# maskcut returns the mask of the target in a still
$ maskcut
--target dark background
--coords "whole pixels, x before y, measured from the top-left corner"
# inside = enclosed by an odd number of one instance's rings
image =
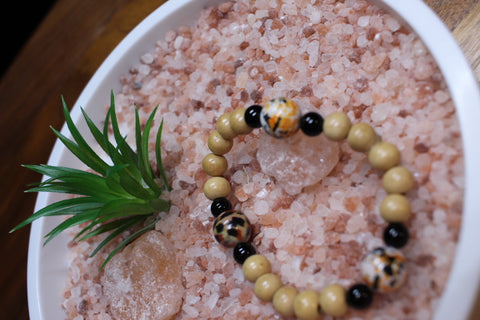
[[[44,17],[55,2],[54,0],[39,0],[37,1],[9,1],[7,6],[4,2],[2,6],[2,12],[0,20],[2,49],[1,50],[2,56],[0,70],[0,75],[3,75],[11,63],[35,29],[42,21]]]

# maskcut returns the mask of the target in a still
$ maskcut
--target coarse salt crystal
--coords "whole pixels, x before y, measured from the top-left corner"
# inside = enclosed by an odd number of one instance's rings
[[[219,297],[218,293],[213,293],[208,299],[205,304],[206,307],[210,309],[213,309],[216,305],[218,301]]]
[[[245,181],[247,177],[244,171],[244,170],[240,169],[242,170],[237,170],[233,175],[232,174],[231,181],[238,184],[243,184]]]
[[[319,55],[319,50],[320,44],[318,40],[310,41],[307,47],[307,52],[309,55],[309,66],[311,67],[315,65],[317,63]]]
[[[146,75],[148,75],[150,73],[151,69],[148,65],[145,65],[143,64],[138,67],[139,74]]]
[[[242,290],[239,288],[235,288],[229,291],[229,296],[232,297],[238,297],[240,294]]]
[[[254,210],[255,214],[259,215],[263,215],[269,212],[270,206],[269,208],[269,203],[265,200],[259,200],[255,202],[254,206]]]
[[[199,312],[195,307],[185,304],[184,304],[182,308],[183,311],[189,316],[193,318],[197,318],[199,314]]]
[[[264,64],[264,68],[265,72],[269,73],[273,73],[276,72],[277,68],[277,65],[275,61],[270,61]]]
[[[333,72],[340,73],[344,71],[344,66],[342,62],[335,62],[331,64],[331,68]]]
[[[216,282],[214,283],[220,284],[225,283],[226,280],[225,275],[218,273],[217,273],[213,275],[213,280]]]
[[[394,18],[390,16],[386,16],[385,18],[385,22],[387,26],[391,31],[395,31],[399,30],[401,26],[399,22]]]
[[[255,13],[255,18],[257,19],[261,19],[265,17],[268,17],[268,10],[256,10]]]
[[[449,100],[450,97],[449,96],[445,91],[439,90],[435,92],[434,95],[435,100],[439,103],[444,103]]]
[[[357,23],[360,27],[364,27],[368,26],[368,25],[370,21],[370,16],[361,16],[360,18],[359,16]]]
[[[274,238],[278,237],[279,233],[278,229],[272,228],[265,228],[263,232],[265,237],[265,238],[270,239],[276,239]]]
[[[246,72],[241,72],[237,78],[236,85],[239,88],[245,88],[245,86],[247,82],[249,79],[248,73]]]
[[[232,276],[234,280],[235,279],[239,281],[243,281],[244,280],[244,276],[243,272],[241,268],[235,268],[235,269]]]
[[[365,35],[360,35],[357,39],[357,43],[356,41],[357,46],[362,48],[367,46],[369,42],[369,41],[366,37]]]
[[[276,248],[283,248],[290,242],[292,238],[291,234],[284,232],[280,232],[278,237],[274,240],[274,244]]]
[[[320,23],[322,14],[321,13],[320,11],[315,8],[310,8],[312,9],[307,11],[310,12],[309,18],[311,23],[314,25]]]
[[[151,53],[147,53],[142,56],[141,55],[140,61],[145,64],[149,64],[153,63],[154,59],[154,57]]]

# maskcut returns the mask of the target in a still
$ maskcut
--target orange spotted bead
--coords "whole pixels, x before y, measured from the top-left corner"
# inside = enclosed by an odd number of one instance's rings
[[[284,98],[277,98],[269,101],[262,109],[260,119],[261,124],[267,133],[277,138],[283,138],[291,136],[299,129],[300,123],[301,113],[297,105],[292,100]]]
[[[370,252],[363,260],[361,266],[363,278],[366,283],[372,288],[381,292],[392,292],[402,286],[406,279],[407,275],[405,268],[405,259],[402,253],[398,250],[392,247],[379,247]]]
[[[213,226],[213,232],[216,240],[221,244],[226,247],[234,247],[237,243],[242,242],[247,242],[251,235],[251,225],[248,219],[242,212],[234,210],[228,210],[219,215],[216,219]]]

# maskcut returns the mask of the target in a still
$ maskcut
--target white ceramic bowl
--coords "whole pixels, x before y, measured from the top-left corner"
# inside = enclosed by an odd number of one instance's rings
[[[477,142],[480,137],[480,92],[474,76],[466,60],[449,31],[432,11],[420,0],[385,0],[375,2],[400,18],[417,32],[432,53],[445,77],[458,112],[461,127],[465,160],[465,191],[462,227],[455,260],[447,285],[435,314],[435,319],[466,319],[473,305],[480,281],[480,255],[478,251],[480,218],[478,211],[480,204],[480,197],[474,195],[480,188],[480,149]],[[199,10],[205,6],[222,2],[221,0],[170,0],[151,14],[132,31],[115,49],[103,63],[83,91],[72,110],[72,117],[82,130],[88,129],[81,120],[80,106],[84,107],[89,115],[99,123],[104,117],[104,107],[108,104],[109,92],[120,88],[119,79],[132,65],[136,63],[141,55],[152,50],[156,41],[166,32],[190,21],[195,21]],[[35,221],[31,230],[28,261],[28,298],[30,318],[36,320],[65,319],[65,314],[61,307],[62,292],[67,274],[67,235],[61,235],[44,247],[42,237],[58,223],[58,219],[54,217]],[[79,166],[79,162],[57,140],[48,163],[54,165]],[[37,199],[35,211],[55,200],[56,195],[41,193]],[[68,131],[64,126],[62,133],[68,135]]]

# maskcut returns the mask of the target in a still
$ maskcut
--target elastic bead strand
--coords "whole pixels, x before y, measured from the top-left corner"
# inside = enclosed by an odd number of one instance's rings
[[[254,291],[257,297],[262,300],[266,302],[271,302],[275,293],[282,285],[280,278],[276,275],[272,273],[267,273],[260,276],[255,282]]]
[[[350,120],[346,114],[339,112],[335,112],[325,117],[323,124],[323,132],[327,138],[333,141],[340,141],[346,138],[349,132],[351,125]]]
[[[379,142],[372,146],[369,152],[368,157],[369,162],[371,166],[377,169],[383,170],[387,170],[397,165],[400,161],[401,155],[397,147],[391,143],[385,142]]]
[[[252,128],[246,123],[245,118],[245,108],[239,108],[232,112],[232,113],[230,117],[230,123],[231,127],[235,133],[240,134],[247,134],[251,132],[253,128]]]
[[[410,202],[405,196],[398,194],[391,194],[386,196],[380,205],[380,212],[382,217],[388,222],[406,222],[409,218],[411,214],[411,209]]]
[[[214,153],[211,153],[204,157],[204,158],[202,162],[202,167],[203,169],[208,175],[213,176],[222,176],[225,172],[227,169],[228,165],[227,161],[224,157],[219,155],[215,155]]]
[[[227,197],[230,193],[231,191],[231,187],[229,182],[223,177],[212,177],[205,182],[204,187],[204,193],[207,198],[211,200],[213,200],[217,198]]]
[[[312,290],[306,290],[299,293],[296,297],[294,301],[294,310],[295,314],[299,319],[304,320],[315,320],[320,316],[319,311],[319,297],[317,292]]]
[[[321,308],[322,312],[336,317],[340,317],[346,314],[347,310],[346,296],[346,292],[344,288],[337,284],[333,284],[324,288],[321,292],[319,297],[319,301]]]
[[[406,168],[401,166],[397,166],[390,169],[385,173],[382,179],[384,189],[390,193],[406,193],[414,187],[414,179],[412,173]]]
[[[208,146],[212,153],[216,154],[217,155],[221,155],[225,154],[229,152],[233,146],[233,141],[229,139],[224,139],[217,130],[214,130],[210,135],[207,142]]]
[[[217,129],[212,132],[208,139],[208,146],[212,152],[203,159],[202,166],[207,174],[212,176],[204,185],[205,196],[213,201],[211,207],[212,215],[217,218],[214,227],[215,239],[226,247],[233,247],[233,258],[241,265],[245,279],[254,283],[254,292],[259,299],[267,302],[271,301],[276,311],[280,314],[287,317],[295,316],[302,320],[316,320],[322,313],[340,318],[346,314],[348,306],[358,309],[364,309],[371,305],[373,298],[373,289],[386,292],[397,289],[404,281],[406,274],[403,267],[404,257],[397,249],[406,245],[409,237],[408,230],[402,223],[409,220],[411,213],[410,201],[403,195],[414,187],[414,178],[409,170],[399,165],[401,153],[394,144],[383,142],[372,127],[364,122],[352,125],[347,115],[340,112],[334,112],[323,119],[321,115],[315,112],[310,112],[302,116],[296,104],[287,98],[271,99],[265,107],[254,105],[246,108],[239,108],[230,113],[226,113],[217,120]],[[368,152],[368,161],[373,168],[385,171],[382,180],[384,189],[389,193],[382,201],[379,208],[380,214],[389,224],[384,231],[383,238],[387,246],[375,249],[369,253],[361,264],[364,281],[368,284],[357,284],[346,290],[338,284],[327,285],[320,293],[312,290],[306,290],[300,293],[292,286],[283,286],[279,277],[271,272],[272,268],[270,262],[265,256],[258,254],[250,241],[250,225],[247,218],[243,213],[233,210],[231,204],[226,198],[231,192],[230,182],[222,176],[229,166],[223,155],[233,147],[233,138],[241,134],[247,134],[258,127],[263,127],[267,133],[277,138],[284,138],[292,135],[300,128],[305,135],[316,136],[323,132],[327,138],[333,141],[345,140],[354,151]],[[389,271],[385,271],[386,266],[399,271],[398,277]]]
[[[219,117],[217,121],[217,130],[222,137],[227,140],[231,140],[237,136],[237,133],[233,131],[230,120],[231,114],[232,113],[226,113]]]
[[[369,125],[365,123],[357,123],[352,126],[348,132],[347,141],[351,148],[356,151],[363,152],[369,151],[372,146],[378,141],[378,137],[373,128]]]
[[[276,311],[282,315],[288,317],[295,316],[294,307],[294,302],[298,292],[294,287],[288,286],[283,286],[278,289],[275,293],[273,297],[273,305]]]
[[[256,254],[247,258],[243,264],[242,268],[245,278],[250,281],[254,282],[262,275],[271,272],[271,265],[268,259],[262,255]]]

